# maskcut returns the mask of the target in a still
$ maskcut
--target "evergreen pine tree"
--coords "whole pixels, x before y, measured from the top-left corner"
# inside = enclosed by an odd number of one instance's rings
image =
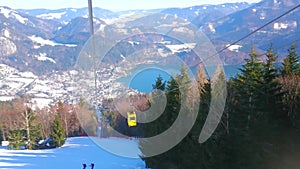
[[[143,132],[145,136],[145,137],[149,137],[157,135],[162,133],[169,128],[177,117],[179,108],[180,108],[179,101],[179,90],[178,85],[174,78],[171,78],[167,83],[166,90],[167,104],[161,115],[155,120],[149,123],[145,124],[143,124]],[[156,147],[159,147],[166,143],[156,142],[151,142],[146,140],[144,141],[140,141],[140,149],[143,154],[142,158],[145,162],[147,168],[151,168],[160,169],[169,168],[172,162],[170,159],[172,155],[173,158],[174,153],[173,155],[169,153],[169,151],[165,153],[150,157],[144,157],[150,155],[153,149],[154,151]],[[156,103],[152,103],[158,100],[153,99],[153,100],[151,104],[152,105]],[[158,96],[153,95],[157,98]]]
[[[233,88],[233,92],[236,93],[233,100],[231,100],[232,103],[230,123],[231,123],[229,132],[230,134],[229,141],[239,146],[231,147],[229,152],[233,157],[238,158],[238,162],[235,166],[248,166],[244,168],[269,168],[267,161],[274,161],[277,157],[275,148],[277,143],[274,140],[278,139],[280,122],[282,117],[281,100],[281,94],[280,92],[281,88],[278,79],[278,75],[274,64],[276,60],[272,45],[271,45],[266,55],[267,59],[265,63],[263,63],[258,60],[258,55],[252,50],[250,54],[250,59],[247,59],[245,64],[242,69],[240,74],[234,79],[231,82]]]
[[[288,50],[288,54],[287,58],[284,59],[284,61],[283,66],[281,71],[283,75],[300,74],[300,68],[299,57],[296,51],[296,46],[297,45],[293,44],[292,45]]]
[[[193,87],[197,88],[196,84],[192,84],[189,76],[187,72],[187,67],[182,66],[181,73],[177,75],[172,77],[167,83],[166,90],[167,104],[163,114],[154,122],[150,123],[151,125],[146,124],[143,128],[145,133],[152,133],[153,135],[153,130],[158,130],[160,134],[170,127],[174,122],[178,118],[179,112],[184,106],[189,107],[189,105],[194,105],[190,103],[195,101],[194,93],[191,92],[192,88]],[[207,160],[199,160],[199,154],[205,154],[204,150],[199,153],[200,146],[198,139],[201,128],[198,123],[199,121],[196,120],[197,125],[195,124],[196,128],[193,127],[192,131],[178,144],[174,147],[168,151],[162,154],[152,157],[144,158],[147,167],[155,169],[178,168],[196,168]],[[175,139],[180,138],[184,127],[189,121],[181,121],[176,122],[183,127],[175,128],[170,128],[170,132],[174,133],[172,137]],[[140,147],[143,154],[147,155],[147,149],[153,149],[159,145],[156,144],[167,144],[165,143],[156,143],[150,142],[144,141],[146,142],[140,142]],[[187,116],[191,117],[190,109],[186,109],[186,111],[180,112],[182,116]],[[206,95],[205,89],[202,89],[202,93]],[[207,87],[207,83],[203,84],[203,88]],[[206,101],[204,101],[206,106],[209,105]],[[206,116],[201,116],[202,120]],[[206,99],[205,95],[202,100]]]
[[[167,99],[167,105],[166,109],[168,110],[168,116],[170,117],[167,119],[172,119],[172,121],[176,119],[180,106],[180,98],[181,98],[179,86],[177,82],[174,78],[171,78],[167,83],[166,91]],[[170,110],[172,113],[169,112]],[[175,116],[173,115],[176,114]]]
[[[9,148],[14,150],[18,150],[22,147],[20,146],[23,146],[25,145],[25,141],[24,132],[21,130],[12,130],[11,132],[10,130],[9,137]]]
[[[261,114],[261,107],[259,107],[261,99],[260,97],[263,81],[263,63],[258,59],[259,55],[254,51],[254,47],[253,46],[249,55],[250,57],[249,59],[245,59],[246,63],[241,69],[241,73],[237,75],[237,77],[232,80],[231,85],[234,89],[232,90],[236,93],[234,106],[231,111],[230,141],[235,143],[236,147],[232,147],[231,146],[232,150],[231,154],[239,159],[236,166],[248,166],[245,168],[256,168],[262,160],[254,153],[259,152],[260,147],[255,144],[256,142],[253,135],[257,135],[256,130],[260,128],[257,126],[259,123],[259,118]]]
[[[159,75],[156,80],[155,84],[152,85],[153,90],[157,89],[158,90],[164,91],[165,89],[166,82],[163,82],[163,80],[161,76]]]
[[[241,73],[236,76],[238,77],[233,80],[235,86],[238,91],[238,98],[241,111],[245,112],[248,120],[247,121],[247,126],[248,128],[251,122],[256,116],[257,111],[257,107],[255,105],[259,102],[259,98],[260,96],[263,78],[263,63],[258,59],[259,55],[254,51],[254,47],[252,47],[251,52],[249,55],[251,59],[245,59],[246,63],[241,69]]]
[[[273,51],[273,46],[272,43],[266,55],[267,57],[266,63],[263,66],[263,78],[261,91],[260,95],[261,103],[261,107],[265,113],[269,113],[271,116],[275,116],[278,113],[283,111],[279,108],[282,107],[281,100],[282,100],[280,92],[281,89],[280,84],[278,78],[278,74],[276,69],[274,65],[276,61],[276,59],[275,55]]]
[[[166,94],[167,101],[166,106],[159,118],[149,123],[143,125],[143,132],[146,137],[154,136],[162,133],[168,129],[173,123],[176,119],[178,115],[180,108],[180,95],[178,83],[172,76],[167,82],[165,94]],[[169,151],[159,155],[150,157],[141,157],[145,162],[147,167],[149,168],[162,169],[169,168],[174,165],[175,161],[175,156],[179,154],[173,154],[171,149]],[[160,147],[168,143],[156,142],[151,142],[147,141],[140,141],[140,149],[142,153],[146,156],[152,152],[156,147]],[[158,101],[155,98],[154,101]]]
[[[56,114],[52,125],[52,133],[51,131],[52,142],[55,147],[61,147],[65,142],[66,137],[64,128],[63,128],[61,120],[58,114]]]
[[[277,158],[276,155],[276,150],[274,146],[270,146],[270,144],[276,145],[278,142],[274,141],[279,139],[278,135],[280,135],[280,127],[282,123],[283,119],[282,99],[281,88],[278,78],[277,70],[274,65],[276,61],[276,58],[274,53],[272,43],[266,55],[267,59],[263,66],[263,80],[261,83],[259,98],[260,101],[256,104],[257,109],[259,113],[256,118],[255,126],[253,126],[252,132],[251,136],[253,140],[255,140],[256,153],[261,155],[258,159],[262,160],[259,166],[265,168],[269,168],[268,164],[265,163],[265,161],[273,161]]]
[[[293,44],[292,45],[288,51],[288,56],[284,60],[283,66],[281,70],[281,72],[283,76],[280,78],[282,86],[283,98],[283,102],[286,115],[290,120],[290,121],[294,127],[297,123],[299,127],[300,125],[300,117],[299,112],[300,104],[299,100],[300,100],[299,90],[300,68],[299,57],[297,54],[296,50],[296,46],[297,45]]]

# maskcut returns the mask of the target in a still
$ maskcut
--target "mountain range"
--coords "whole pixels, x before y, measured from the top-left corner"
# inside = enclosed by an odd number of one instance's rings
[[[30,10],[18,9],[12,9],[8,7],[0,7],[0,62],[21,70],[31,71],[37,74],[44,74],[48,72],[67,70],[71,68],[76,62],[79,54],[82,48],[90,37],[89,28],[89,24],[87,16],[87,8],[67,8],[54,10],[42,9],[34,9]],[[288,10],[297,5],[297,0],[264,0],[256,4],[240,3],[230,3],[218,5],[206,5],[194,6],[187,8],[174,8],[150,10],[138,10],[115,12],[99,8],[94,8],[94,26],[96,32],[102,31],[103,37],[116,36],[123,37],[126,33],[143,32],[150,32],[154,28],[166,30],[171,26],[184,27],[188,29],[192,26],[204,32],[216,48],[216,50],[220,50],[268,22]],[[287,48],[295,41],[299,44],[298,40],[300,16],[300,12],[298,8],[291,13],[283,17],[262,29],[246,39],[231,46],[219,55],[224,64],[241,64],[249,51],[251,45],[255,45],[260,53],[268,49],[270,43],[274,43],[274,47],[278,52],[279,60],[283,58]],[[122,52],[111,51],[111,57],[120,57],[120,54],[125,57],[138,48],[147,48],[148,43],[142,43],[129,46],[127,42],[119,47],[123,47]],[[187,52],[183,50],[176,53],[183,58]],[[159,40],[164,41],[166,37],[161,36]],[[173,41],[170,45],[178,43]],[[134,39],[138,42],[142,39]]]
[[[279,56],[279,60],[283,60],[284,54],[294,41],[300,47],[299,39],[299,35],[300,27],[299,29],[300,17],[300,9],[298,8],[261,29],[259,29],[261,27],[275,18],[283,14],[299,4],[299,2],[295,0],[264,0],[260,2],[249,7],[234,13],[227,15],[227,16],[217,20],[208,22],[203,26],[203,30],[210,38],[214,40],[228,43],[232,43],[238,40],[252,32],[258,29],[259,30],[252,35],[241,41],[237,45],[241,47],[240,51],[249,52],[250,46],[254,45],[256,48],[266,51],[269,47],[272,42],[274,47]],[[224,43],[222,47],[226,47]]]

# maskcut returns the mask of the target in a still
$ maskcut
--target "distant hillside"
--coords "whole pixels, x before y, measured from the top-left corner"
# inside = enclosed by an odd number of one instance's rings
[[[275,18],[279,16],[285,12],[298,5],[299,1],[295,0],[264,0],[250,7],[240,11],[231,14],[223,18],[211,22],[207,22],[203,29],[208,36],[216,41],[220,41],[224,42],[223,45],[224,48],[226,44],[234,42],[260,27]],[[269,25],[241,42],[239,44],[241,47],[240,51],[246,52],[250,50],[250,46],[253,45],[263,50],[267,50],[272,42],[276,51],[280,54],[284,56],[284,54],[293,42],[297,42],[297,46],[300,46],[299,40],[299,36],[300,27],[299,29],[300,17],[300,7],[298,9],[274,22]]]
[[[34,16],[38,18],[44,19],[57,21],[63,23],[67,23],[73,19],[79,17],[88,17],[88,8],[65,8],[61,9],[52,10],[46,9],[19,9],[18,11],[29,15]],[[94,16],[98,18],[107,19],[113,18],[118,16],[117,14],[111,11],[95,7],[94,9],[93,7]]]

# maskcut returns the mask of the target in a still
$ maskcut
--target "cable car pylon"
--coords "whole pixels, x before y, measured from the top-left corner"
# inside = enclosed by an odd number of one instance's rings
[[[92,0],[88,0],[88,4],[89,22],[90,27],[91,43],[92,47],[91,48],[91,56],[93,60],[93,64],[94,82],[94,104],[93,102],[96,111],[97,119],[97,136],[100,137],[101,137],[101,130],[102,122],[101,124],[102,114],[102,107],[99,102],[98,104],[97,97],[97,78],[96,65],[95,48],[94,28],[93,17],[93,13]]]

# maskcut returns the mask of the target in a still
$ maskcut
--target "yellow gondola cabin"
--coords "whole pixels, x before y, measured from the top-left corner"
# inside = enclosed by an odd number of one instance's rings
[[[136,114],[135,112],[127,112],[127,122],[129,127],[133,127],[137,125]]]

